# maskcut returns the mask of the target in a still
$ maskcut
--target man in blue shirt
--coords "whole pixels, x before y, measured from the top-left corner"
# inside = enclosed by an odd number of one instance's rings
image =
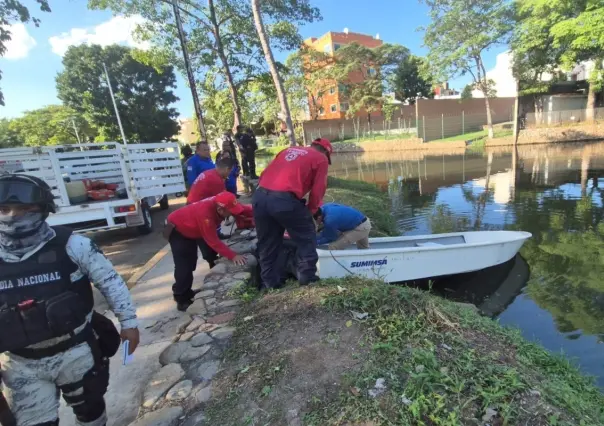
[[[210,156],[210,148],[207,142],[201,141],[196,146],[196,153],[187,162],[187,183],[189,187],[193,185],[194,182],[200,174],[208,170],[215,168],[215,165]]]
[[[369,249],[369,243],[368,239],[371,228],[370,220],[361,212],[351,207],[334,203],[328,203],[321,206],[314,215],[315,220],[319,226],[322,224],[323,228],[317,238],[317,245],[323,245],[327,244],[330,250],[342,250],[355,243],[358,249]]]

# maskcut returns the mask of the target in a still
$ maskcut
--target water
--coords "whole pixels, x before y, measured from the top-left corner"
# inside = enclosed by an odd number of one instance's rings
[[[442,283],[441,290],[448,296],[473,302],[502,323],[519,327],[526,338],[539,342],[553,352],[562,352],[575,359],[583,371],[596,377],[599,385],[604,388],[604,299],[604,142],[592,144],[541,145],[519,148],[515,154],[511,147],[480,152],[463,151],[443,153],[413,152],[381,153],[354,155],[335,155],[330,173],[336,177],[373,182],[390,194],[391,208],[402,233],[406,235],[472,230],[491,230],[508,229],[529,231],[534,235],[521,250],[521,255],[504,265]]]

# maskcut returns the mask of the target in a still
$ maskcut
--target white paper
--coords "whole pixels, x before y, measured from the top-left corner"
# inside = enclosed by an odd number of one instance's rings
[[[123,343],[123,365],[126,365],[133,361],[134,355],[135,354],[128,354],[129,352],[129,342],[130,341],[126,340]]]

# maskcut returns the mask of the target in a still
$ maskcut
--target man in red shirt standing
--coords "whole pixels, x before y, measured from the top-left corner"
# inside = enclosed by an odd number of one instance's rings
[[[231,172],[234,166],[234,161],[230,158],[221,158],[216,163],[216,168],[208,170],[200,174],[196,179],[190,189],[187,198],[187,205],[216,195],[226,190],[225,185],[225,180]]]
[[[194,294],[192,290],[193,276],[197,263],[197,248],[199,247],[203,257],[208,263],[211,269],[215,266],[215,262],[219,255],[228,259],[239,265],[244,265],[247,261],[245,257],[234,252],[219,239],[216,230],[222,220],[232,215],[237,219],[249,218],[253,215],[251,206],[239,204],[234,194],[225,191],[215,196],[186,206],[175,211],[168,216],[165,235],[168,236],[175,265],[174,274],[175,282],[172,288],[174,299],[177,303],[177,309],[184,312],[193,302]]]
[[[268,288],[275,288],[280,285],[281,271],[275,269],[275,262],[282,247],[284,231],[287,231],[292,241],[296,244],[298,257],[298,280],[301,285],[307,285],[319,279],[316,275],[318,256],[316,252],[316,232],[312,216],[316,211],[321,203],[326,190],[328,167],[331,162],[332,147],[328,139],[317,139],[312,142],[311,147],[292,147],[281,151],[260,176],[259,186],[253,197],[253,210],[258,240],[259,260],[263,285]],[[309,193],[307,205],[303,197]]]

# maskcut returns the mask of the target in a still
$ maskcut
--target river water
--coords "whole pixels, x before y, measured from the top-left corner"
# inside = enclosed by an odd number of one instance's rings
[[[390,194],[391,208],[402,234],[409,235],[467,230],[491,230],[508,229],[529,231],[534,235],[521,250],[521,255],[504,265],[477,273],[437,283],[437,290],[446,296],[475,303],[485,312],[502,323],[518,327],[527,339],[539,342],[553,352],[562,352],[575,359],[584,372],[596,376],[599,386],[604,387],[604,293],[604,142],[591,144],[541,145],[519,148],[515,154],[511,147],[477,152],[466,150],[442,153],[414,152],[347,154],[334,155],[330,174],[337,177],[373,182]]]

